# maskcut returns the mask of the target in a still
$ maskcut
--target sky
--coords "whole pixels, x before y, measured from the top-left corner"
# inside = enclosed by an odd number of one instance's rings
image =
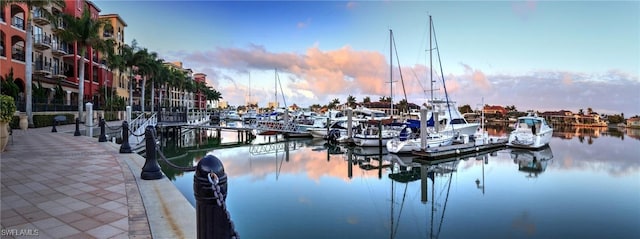
[[[636,1],[280,1],[112,1],[94,0],[102,14],[117,13],[126,22],[125,39],[128,44],[135,38],[139,45],[157,53],[166,61],[182,61],[185,67],[207,75],[208,84],[222,93],[223,100],[234,106],[243,105],[248,101],[255,101],[263,108],[277,96],[281,106],[295,104],[305,107],[315,104],[326,105],[335,98],[344,104],[350,94],[360,103],[367,95],[373,101],[392,95],[395,102],[405,98],[412,103],[421,104],[433,94],[438,98],[448,97],[459,104],[479,108],[482,104],[508,106],[514,105],[520,111],[533,110],[544,111],[592,109],[603,114],[640,115],[640,2]],[[430,41],[429,15],[433,21],[432,40]],[[431,92],[430,78],[435,82]]]

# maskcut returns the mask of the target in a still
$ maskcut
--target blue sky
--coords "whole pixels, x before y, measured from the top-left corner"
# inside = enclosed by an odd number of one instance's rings
[[[389,28],[393,31],[408,100],[415,103],[423,103],[428,80],[428,16],[432,15],[448,93],[453,100],[476,107],[483,98],[486,105],[514,105],[520,110],[535,109],[540,111],[567,109],[575,112],[590,107],[600,113],[623,113],[627,116],[640,114],[640,3],[636,1],[421,1],[287,1],[283,2],[215,1],[94,1],[104,13],[117,13],[128,23],[124,37],[128,43],[135,38],[140,45],[156,52],[167,61],[182,61],[188,68],[207,74],[210,85],[218,89],[231,105],[244,105],[250,90],[253,100],[263,106],[274,99],[274,71],[277,67],[287,103],[308,106],[315,103],[326,104],[335,97],[344,103],[348,95],[354,95],[359,102],[367,95],[373,100],[390,95],[389,78]],[[394,100],[402,99],[400,81],[394,84]],[[394,80],[400,78],[394,53]],[[434,61],[434,69],[439,69],[438,61]]]

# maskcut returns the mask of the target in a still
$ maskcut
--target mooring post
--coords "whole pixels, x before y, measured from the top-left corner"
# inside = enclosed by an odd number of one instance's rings
[[[129,127],[127,121],[123,121],[122,126],[122,141],[121,146],[119,150],[120,153],[132,153],[131,147],[129,143]]]
[[[151,180],[160,179],[163,177],[163,173],[161,172],[160,167],[156,158],[157,153],[156,150],[156,145],[155,128],[150,125],[145,128],[145,151],[146,157],[145,163],[142,169],[141,175],[141,179],[147,180]]]
[[[105,129],[106,123],[104,118],[101,118],[99,115],[99,123],[100,131],[99,142],[107,142],[106,134]]]
[[[85,107],[87,112],[86,117],[85,126],[88,124],[88,129],[85,127],[85,132],[87,136],[92,137],[93,137],[93,130],[94,126],[93,119],[93,104],[90,102],[89,102],[85,104]]]
[[[198,162],[194,176],[194,194],[196,202],[197,234],[197,238],[201,239],[216,238],[231,238],[232,234],[231,222],[224,207],[227,193],[227,177],[222,163],[215,155],[208,154]]]
[[[79,118],[76,118],[75,121],[75,129],[74,136],[81,136],[81,134],[79,130],[79,122],[80,122]]]

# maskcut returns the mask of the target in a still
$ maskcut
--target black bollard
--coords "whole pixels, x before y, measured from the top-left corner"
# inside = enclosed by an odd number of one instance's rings
[[[107,142],[106,134],[105,129],[106,124],[105,119],[102,119],[102,117],[99,121],[100,130],[101,132],[99,138],[99,142]]]
[[[233,234],[230,221],[226,213],[226,210],[217,203],[219,199],[217,195],[221,195],[223,204],[226,199],[227,189],[227,176],[220,160],[212,154],[208,154],[198,162],[194,176],[194,193],[196,202],[197,236],[198,239],[212,238],[229,239]],[[213,193],[212,184],[209,180],[209,173],[214,173],[218,179],[219,193]]]
[[[127,121],[123,121],[122,126],[122,141],[121,146],[119,152],[122,153],[132,153],[132,151],[131,146],[130,146],[128,141],[129,135],[129,129]]]
[[[57,122],[54,117],[53,122],[53,126],[51,132],[57,132],[56,125]]]
[[[155,131],[154,126],[149,125],[145,129],[145,142],[146,146],[145,150],[146,158],[145,163],[142,169],[141,175],[141,179],[147,180],[151,180],[160,179],[163,177],[163,173],[161,172],[160,167],[156,158],[157,153],[156,150],[156,142]]]
[[[80,136],[81,134],[79,130],[79,118],[76,118],[75,121],[75,129],[74,136]]]

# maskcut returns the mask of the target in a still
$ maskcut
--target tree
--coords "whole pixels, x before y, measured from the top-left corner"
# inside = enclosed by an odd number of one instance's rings
[[[1,93],[12,97],[16,100],[18,99],[19,89],[18,85],[14,82],[13,73],[13,68],[11,68],[9,73],[3,77],[4,76],[0,76],[1,86]]]
[[[409,111],[408,108],[408,103],[406,99],[402,99],[398,104],[398,110],[401,112],[405,112],[405,113]]]
[[[56,23],[58,21],[52,20],[56,17],[44,7],[55,4],[64,8],[65,4],[65,0],[40,0],[36,1],[32,0],[2,0],[0,3],[0,9],[11,4],[25,4],[27,7],[27,12],[24,14],[27,22],[25,32],[26,33],[25,38],[25,62],[33,62],[33,30],[32,32],[33,21],[31,16],[32,10]],[[25,109],[28,119],[29,127],[34,127],[32,108],[33,103],[32,99],[33,75],[33,64],[25,64],[25,88],[26,93],[25,102]]]
[[[108,52],[108,47],[114,45],[108,42],[111,40],[103,40],[99,33],[100,31],[106,23],[106,21],[92,18],[89,9],[85,6],[82,16],[79,18],[66,14],[61,15],[66,25],[65,29],[60,32],[59,35],[61,39],[67,42],[75,42],[80,56],[77,60],[77,64],[79,65],[78,82],[79,89],[78,106],[78,118],[82,119],[83,114],[84,92],[85,65],[83,59],[86,53],[88,47],[101,52]]]
[[[371,101],[370,97],[368,96],[367,96],[363,98],[363,103],[370,103]]]
[[[584,113],[583,109],[579,109],[578,114],[580,115],[584,115]]]
[[[354,96],[350,95],[347,98],[347,105],[352,108],[355,106],[356,102],[356,98]]]
[[[334,98],[329,104],[328,107],[329,109],[333,109],[338,105],[340,104],[340,100],[338,98]]]
[[[462,106],[458,109],[461,113],[465,114],[463,113],[472,113],[473,111],[473,110],[470,105],[466,104]]]
[[[392,101],[391,97],[383,96],[381,96],[379,100],[381,102],[390,102]]]

